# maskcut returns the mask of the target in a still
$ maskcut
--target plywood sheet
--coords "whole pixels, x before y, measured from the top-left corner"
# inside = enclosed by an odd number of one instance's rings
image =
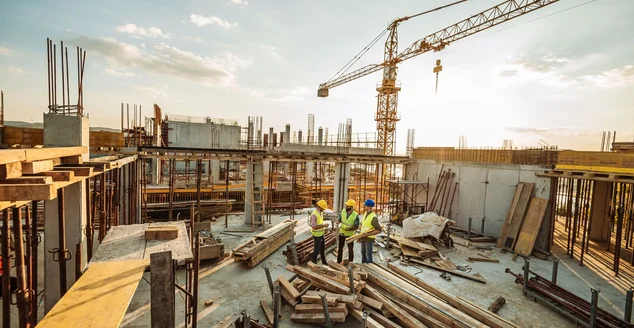
[[[540,198],[533,198],[530,203],[526,218],[516,244],[515,249],[515,253],[527,256],[531,254],[536,239],[543,220],[548,203],[548,199]]]
[[[148,259],[103,263],[97,263],[91,266],[39,323],[38,327],[48,328],[65,327],[81,327],[88,328],[93,327],[106,328],[119,326],[147,266]]]
[[[530,199],[531,199],[534,186],[534,183],[522,183],[523,185],[519,199],[517,205],[510,222],[509,227],[508,233],[506,237],[503,241],[503,248],[508,250],[512,250],[516,243],[518,235],[523,223]]]
[[[525,185],[522,183],[518,183],[513,198],[511,205],[509,209],[504,223],[501,230],[497,245],[498,248],[503,248],[504,242],[509,234],[510,226],[512,219],[517,207],[521,193],[522,189]]]

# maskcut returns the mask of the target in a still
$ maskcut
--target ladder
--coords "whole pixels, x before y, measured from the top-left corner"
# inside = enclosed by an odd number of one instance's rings
[[[250,167],[252,183],[251,186],[252,202],[251,221],[253,230],[257,226],[264,226],[264,216],[265,210],[263,192],[263,163],[261,157],[253,157],[250,162],[251,168]]]

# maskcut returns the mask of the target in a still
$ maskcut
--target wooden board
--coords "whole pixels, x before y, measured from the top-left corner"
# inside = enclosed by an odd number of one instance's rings
[[[24,176],[16,178],[10,179],[8,179],[1,182],[4,184],[52,184],[53,182],[53,178],[48,176]]]
[[[401,245],[401,250],[404,256],[413,257],[418,257],[418,250],[405,245]]]
[[[365,322],[365,324],[366,328],[385,328],[385,326],[384,326],[372,318],[368,317]],[[363,322],[363,315],[362,311],[358,310],[351,310],[350,313],[357,321],[362,322]]]
[[[458,271],[448,270],[436,265],[437,264],[426,263],[426,262],[415,259],[410,259],[410,261],[421,265],[441,271],[445,272],[468,279],[482,283],[486,283],[486,280],[482,277],[478,275],[471,275]]]
[[[323,313],[323,304],[296,304],[294,310],[295,308],[295,313]],[[341,303],[335,306],[328,306],[329,313],[340,312],[347,313],[347,307],[345,303]]]
[[[126,311],[147,266],[148,259],[130,261],[103,263],[99,263],[90,267],[38,324],[38,327],[46,328],[87,327],[98,327],[102,328],[119,327]]]
[[[145,240],[169,240],[178,238],[179,230],[177,226],[173,226],[154,226],[149,227],[145,232]]]
[[[324,313],[293,313],[291,316],[291,321],[299,323],[324,323],[326,322]],[[345,322],[346,314],[342,312],[335,312],[330,314],[330,318],[332,322]]]
[[[531,201],[524,224],[520,233],[514,250],[516,254],[525,255],[527,256],[531,254],[545,214],[546,209],[548,205],[548,199],[538,198],[533,198]]]
[[[497,244],[497,248],[503,248],[504,242],[508,236],[512,219],[517,207],[524,183],[521,182],[517,185],[511,205],[507,213],[506,219],[503,224]]]
[[[524,183],[517,205],[512,217],[511,222],[508,222],[510,226],[506,238],[502,240],[503,244],[501,248],[509,250],[513,249],[517,241],[517,237],[522,226],[528,206],[530,199],[531,199],[534,185],[534,183]]]
[[[0,167],[0,180],[15,178],[21,177],[24,169],[21,162],[15,162],[13,163],[1,164]]]
[[[320,296],[316,295],[302,295],[301,297],[302,303],[315,304],[322,304]],[[327,305],[330,306],[335,306],[339,303],[337,297],[330,296],[326,296]]]
[[[478,262],[486,262],[495,263],[499,263],[499,259],[492,258],[474,257],[468,257],[467,261]]]
[[[269,323],[272,324],[274,323],[274,312],[269,305],[267,300],[260,300],[260,304],[262,308]]]
[[[49,200],[57,198],[57,191],[54,185],[50,184],[33,184],[29,185],[15,184],[0,184],[0,201],[16,201],[39,200]]]

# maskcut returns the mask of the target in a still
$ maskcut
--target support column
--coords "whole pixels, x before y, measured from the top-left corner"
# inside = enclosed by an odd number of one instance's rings
[[[309,185],[313,178],[314,172],[315,163],[313,162],[307,162],[306,165],[306,180]]]
[[[334,198],[332,208],[335,212],[341,211],[344,207],[344,205],[348,198],[348,188],[350,180],[350,163],[345,163],[336,163],[335,166],[334,193]]]
[[[247,161],[245,192],[245,212],[244,223],[249,226],[252,222],[252,217],[255,210],[257,213],[257,208],[264,205],[262,203],[254,204],[255,199],[256,200],[262,201],[263,181],[263,161],[254,161],[252,158]],[[255,218],[255,221],[261,221],[261,219]],[[254,197],[254,193],[258,195],[258,197]]]
[[[220,160],[211,160],[210,173],[211,171],[211,179],[214,184],[216,184],[220,183]]]
[[[64,199],[66,244],[68,249],[73,253],[73,260],[67,261],[67,287],[70,288],[75,283],[75,256],[74,245],[81,243],[82,271],[87,263],[87,246],[84,231],[87,224],[86,209],[86,188],[84,182],[77,182],[64,188],[65,195]],[[44,241],[45,258],[44,262],[45,270],[45,312],[49,311],[56,304],[60,297],[59,280],[59,263],[53,260],[53,255],[47,251],[59,247],[58,226],[58,199],[44,201],[45,228]],[[45,147],[82,146],[89,147],[89,120],[85,117],[44,114],[44,122],[43,139]],[[84,153],[83,160],[88,161],[90,156]]]
[[[591,231],[589,237],[591,240],[601,241],[605,240],[605,237],[609,228],[609,218],[608,214],[610,198],[609,189],[610,182],[600,181],[595,181],[596,187],[593,195],[592,204],[592,218]]]
[[[154,158],[150,160],[150,172],[151,178],[150,183],[153,185],[158,185],[159,183],[159,179],[160,175],[159,174],[161,169],[160,164],[160,159]]]

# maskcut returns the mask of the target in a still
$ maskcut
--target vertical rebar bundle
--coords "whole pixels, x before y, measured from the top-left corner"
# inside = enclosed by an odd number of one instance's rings
[[[58,90],[57,85],[58,81],[57,70],[57,48],[51,39],[47,38],[47,69],[48,103],[49,113],[64,115],[72,115],[83,116],[84,112],[83,99],[83,79],[85,67],[86,53],[82,48],[77,47],[76,51],[77,57],[77,100],[74,104],[71,100],[70,87],[70,67],[68,57],[68,50],[64,45],[63,40],[60,44],[60,63],[62,104],[58,104],[57,95],[58,97]]]

